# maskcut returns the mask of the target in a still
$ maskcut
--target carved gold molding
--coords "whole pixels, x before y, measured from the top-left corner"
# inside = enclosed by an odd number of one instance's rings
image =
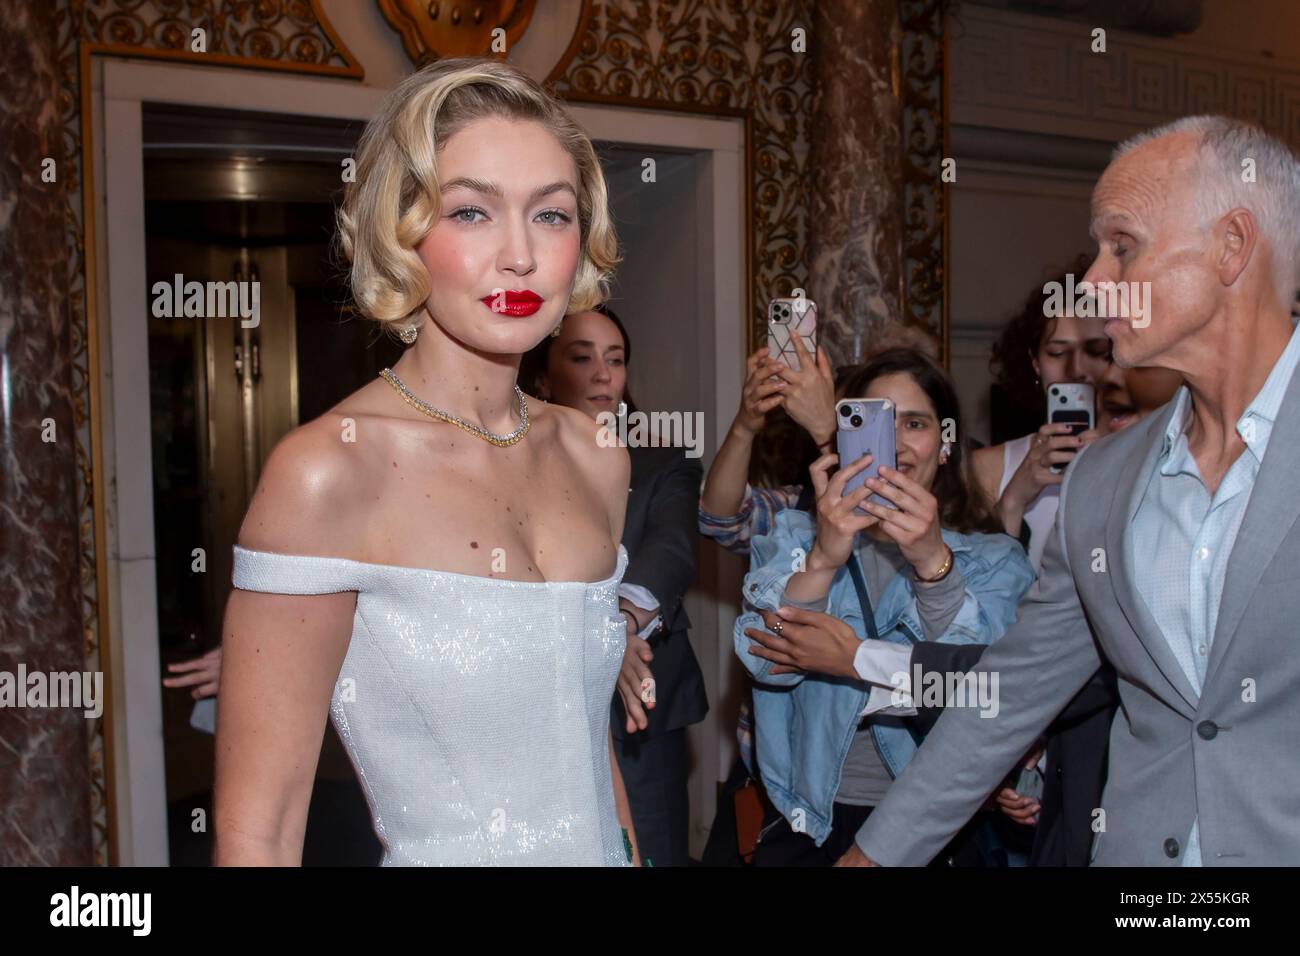
[[[672,4],[650,0],[611,0],[594,4],[579,31],[572,59],[552,74],[551,84],[567,100],[731,116],[744,120],[746,134],[746,207],[754,211],[746,224],[748,346],[751,351],[765,338],[764,302],[807,284],[808,149],[811,90],[807,52],[794,52],[793,29],[803,28],[808,45],[812,18],[808,0],[766,0],[742,5],[726,0],[690,0]]]
[[[535,0],[480,0],[473,2],[458,0],[376,0],[382,15],[401,36],[404,48],[414,63],[421,66],[436,59],[450,57],[491,55],[494,30],[503,29],[504,50],[510,48],[526,31],[536,4]]]
[[[941,178],[941,162],[948,154],[946,20],[943,0],[902,0],[900,7],[903,41],[900,55],[903,165],[902,232],[903,324],[923,329],[938,340],[945,365],[949,354],[948,273],[948,223],[946,187]]]
[[[76,442],[83,628],[87,669],[105,672],[106,715],[95,722],[89,737],[93,850],[96,865],[115,865],[118,861],[114,800],[115,787],[113,758],[111,661],[104,642],[109,618],[106,554],[99,353],[95,305],[93,158],[90,76],[92,56],[108,55],[168,59],[198,63],[328,75],[361,79],[364,71],[330,25],[317,0],[58,0],[58,28],[62,159],[59,166],[67,197],[66,213],[72,377]],[[192,30],[204,29],[205,53],[191,50]]]

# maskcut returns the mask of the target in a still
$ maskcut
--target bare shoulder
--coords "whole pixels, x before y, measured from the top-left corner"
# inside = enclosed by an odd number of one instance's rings
[[[547,431],[553,430],[557,443],[563,447],[574,465],[600,494],[609,509],[611,526],[616,532],[615,537],[620,538],[631,473],[631,463],[627,450],[612,440],[613,433],[580,411],[563,406],[539,403],[539,416],[548,423]],[[530,416],[534,408],[530,403]]]
[[[276,444],[266,463],[238,535],[238,543],[244,548],[282,553],[348,557],[361,524],[363,465],[356,443],[347,441],[339,415],[328,413],[289,432]]]

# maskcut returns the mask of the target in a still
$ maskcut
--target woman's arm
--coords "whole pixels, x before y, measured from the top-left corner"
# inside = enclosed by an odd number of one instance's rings
[[[754,438],[765,424],[766,414],[781,403],[786,383],[782,380],[769,381],[777,363],[768,359],[768,349],[764,346],[748,357],[740,407],[710,468],[704,483],[699,505],[701,509],[713,515],[724,516],[736,515],[743,502]]]
[[[214,789],[215,861],[216,865],[300,865],[307,814],[330,700],[350,639],[356,602],[356,591],[310,595],[267,593],[235,589],[229,599],[224,620],[216,744],[216,775]],[[351,532],[346,516],[355,512],[355,481],[346,478],[343,446],[336,441],[317,442],[301,429],[285,439],[270,456],[239,535],[240,545],[251,550],[329,556],[337,551],[336,542]]]
[[[299,596],[257,593],[235,590],[227,604],[221,686],[217,708],[216,779],[214,788],[215,862],[217,866],[300,866],[306,820],[332,692],[349,643],[357,593]]]
[[[756,434],[733,422],[706,476],[700,497],[699,508],[711,514],[721,516],[730,516],[739,513],[744,501],[748,472]]]
[[[624,783],[613,748],[612,729],[608,736],[608,754],[611,768],[617,813],[621,825],[632,848],[632,854],[631,861],[634,866],[642,865],[633,825],[632,817]]]

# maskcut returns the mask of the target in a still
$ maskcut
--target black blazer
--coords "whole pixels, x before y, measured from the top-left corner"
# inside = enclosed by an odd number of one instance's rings
[[[702,468],[700,460],[687,458],[683,449],[673,448],[630,447],[631,481],[622,542],[630,557],[622,582],[645,587],[659,602],[665,626],[649,640],[655,658],[649,665],[655,681],[655,707],[647,711],[648,728],[635,734],[636,740],[651,737],[701,721],[708,709],[703,677],[689,640],[689,620],[682,600],[696,577],[697,520]],[[618,739],[624,739],[626,715],[620,695],[615,691],[612,708],[612,732]]]
[[[1099,807],[1106,778],[1110,729],[1119,701],[1115,671],[1105,662],[1048,728],[1044,790],[1030,858],[1030,866],[1088,866],[1093,837],[1092,824],[1094,809]],[[958,645],[923,641],[914,646],[911,660],[913,667],[920,665],[923,671],[969,671],[975,666],[986,649],[985,645]],[[923,733],[928,733],[942,714],[942,707],[918,708],[913,724]]]

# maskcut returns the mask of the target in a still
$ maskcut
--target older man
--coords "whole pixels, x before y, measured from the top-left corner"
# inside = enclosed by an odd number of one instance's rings
[[[1300,721],[1300,516],[1300,380],[1293,377],[1300,351],[1289,310],[1300,282],[1300,164],[1284,145],[1248,125],[1218,117],[1191,117],[1123,143],[1094,191],[1092,231],[1100,249],[1086,280],[1124,284],[1130,315],[1109,317],[1105,327],[1120,366],[1160,366],[1182,372],[1187,383],[1162,411],[1088,448],[1070,465],[1040,576],[1007,634],[984,654],[978,669],[1000,674],[1000,711],[990,719],[974,708],[948,708],[915,758],[862,828],[840,865],[920,864],[929,860],[967,820],[1044,728],[1107,658],[1117,670],[1122,707],[1112,724],[1108,782],[1094,821],[1093,862],[1120,865],[1300,865],[1300,766],[1295,743]]]

